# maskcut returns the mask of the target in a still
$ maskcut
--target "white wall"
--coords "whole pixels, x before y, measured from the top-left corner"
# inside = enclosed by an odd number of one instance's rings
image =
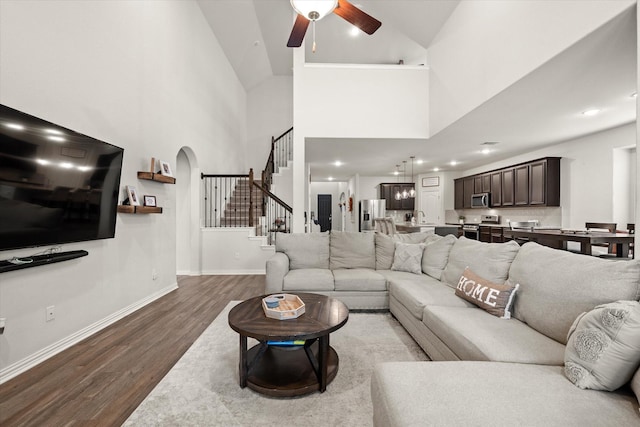
[[[201,229],[203,253],[208,256],[203,257],[201,274],[205,275],[258,274],[265,274],[266,261],[276,252],[274,247],[265,245],[266,237],[250,237],[255,235],[254,229],[248,228],[205,228]]]
[[[429,47],[430,84],[429,91],[431,107],[429,121],[432,136],[511,85],[626,9],[636,4],[635,0],[604,0],[584,1],[562,0],[547,1],[531,0],[508,1],[500,0],[485,0],[481,1],[461,1]]]
[[[614,149],[636,144],[636,124],[632,123],[609,130],[568,141],[478,168],[468,170],[463,173],[464,176],[499,168],[518,163],[549,156],[561,157],[561,196],[562,220],[561,227],[582,228],[586,222],[610,222],[613,218],[614,166]],[[637,175],[627,177],[630,185],[637,185],[638,179]],[[635,212],[627,222],[633,222],[639,213]],[[504,213],[512,210],[503,209]]]
[[[125,148],[121,185],[135,184],[140,194],[155,194],[164,211],[161,215],[118,215],[115,239],[63,245],[63,250],[86,249],[90,255],[73,261],[5,273],[0,278],[0,317],[7,317],[6,330],[0,337],[0,381],[45,354],[73,343],[71,337],[88,333],[176,286],[176,186],[137,180],[136,171],[147,170],[150,157],[168,160],[176,168],[176,156],[181,147],[189,146],[198,157],[203,170],[229,174],[244,166],[243,151],[236,148],[238,143],[244,144],[247,114],[245,93],[197,5],[191,1],[4,1],[0,2],[0,103]],[[41,248],[1,252],[0,259],[30,255]],[[56,320],[45,323],[45,306],[56,305]],[[151,280],[154,268],[158,274],[157,280]]]
[[[269,155],[272,137],[278,137],[293,125],[293,78],[289,76],[273,76],[251,89],[247,95],[247,109],[248,113],[247,125],[248,145],[249,149],[246,154],[246,168],[253,168],[256,177],[260,177],[261,172],[264,168]]]

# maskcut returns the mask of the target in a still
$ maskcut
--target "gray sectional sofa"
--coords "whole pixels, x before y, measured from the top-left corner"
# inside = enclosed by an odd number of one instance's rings
[[[394,239],[379,233],[291,234],[277,243],[277,253],[267,264],[267,292],[306,291],[327,294],[341,299],[351,308],[388,308],[434,362],[385,363],[377,366],[372,377],[373,421],[378,426],[462,425],[640,425],[639,403],[640,381],[640,262],[604,260],[528,243],[520,247],[517,243],[491,244],[468,239],[419,234],[407,235]],[[598,305],[630,300],[630,310],[605,309],[625,319],[626,341],[621,351],[612,344],[615,357],[625,358],[627,364],[622,387],[616,386],[614,391],[582,390],[573,384],[598,375],[602,367],[585,369],[564,361],[578,344],[567,345],[569,332],[581,326],[580,314],[593,311]],[[496,284],[518,285],[512,304],[510,319],[495,316],[456,294],[455,288],[467,267],[483,279]],[[399,258],[419,246],[422,250],[420,261],[410,258],[403,264]],[[606,342],[615,344],[616,329]],[[605,354],[599,362],[609,363],[610,354]]]

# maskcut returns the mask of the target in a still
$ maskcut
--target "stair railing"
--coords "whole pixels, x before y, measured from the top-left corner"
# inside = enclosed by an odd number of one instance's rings
[[[273,180],[271,176],[275,173],[278,173],[280,167],[287,166],[287,162],[293,159],[292,157],[293,151],[293,127],[292,127],[276,138],[272,137],[271,148],[268,159],[262,174],[262,179],[263,187],[270,192]]]
[[[252,226],[252,214],[253,208],[251,196],[251,192],[252,170],[249,174],[200,174],[204,184],[204,227],[245,227]]]
[[[257,220],[256,234],[260,236],[267,236],[267,244],[271,245],[275,243],[276,233],[280,232],[291,233],[292,213],[292,208],[260,184],[254,181],[252,187],[252,199],[255,192],[256,201],[260,206],[258,210],[262,215]]]

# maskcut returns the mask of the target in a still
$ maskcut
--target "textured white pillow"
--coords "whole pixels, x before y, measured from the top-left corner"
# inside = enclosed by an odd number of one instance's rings
[[[580,388],[613,391],[630,381],[634,373],[640,364],[640,301],[619,301],[597,306],[591,311],[578,316],[568,333],[568,340],[565,352],[565,374],[570,381]]]
[[[416,274],[422,274],[421,263],[422,265],[422,257],[425,245],[423,244],[412,244],[397,242],[396,241],[393,262],[391,270],[408,272]]]

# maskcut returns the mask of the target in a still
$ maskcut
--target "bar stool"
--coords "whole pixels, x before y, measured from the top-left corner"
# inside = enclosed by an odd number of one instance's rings
[[[617,228],[617,223],[605,223],[589,222],[585,222],[585,228],[589,231],[606,231],[611,233],[615,233]],[[606,243],[599,244],[595,244],[591,247],[607,247],[607,255],[614,254],[614,246]]]

